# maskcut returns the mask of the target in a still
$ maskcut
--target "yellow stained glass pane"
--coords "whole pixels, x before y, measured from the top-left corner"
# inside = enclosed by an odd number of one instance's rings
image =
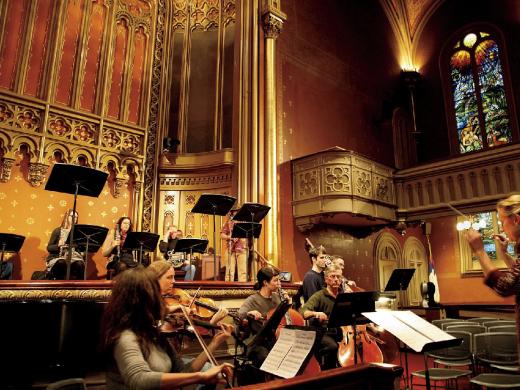
[[[475,43],[477,40],[477,35],[473,33],[470,33],[465,36],[463,40],[464,45],[469,48],[472,48]]]

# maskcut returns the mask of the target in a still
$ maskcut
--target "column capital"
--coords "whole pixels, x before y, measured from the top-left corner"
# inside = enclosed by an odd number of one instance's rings
[[[262,19],[265,38],[271,38],[276,39],[279,35],[282,29],[284,22],[287,18],[286,14],[279,9],[269,4],[264,8],[262,15]]]

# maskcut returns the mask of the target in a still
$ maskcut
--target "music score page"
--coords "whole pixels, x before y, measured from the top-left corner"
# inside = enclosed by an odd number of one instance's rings
[[[274,346],[260,368],[262,370],[286,379],[296,376],[300,368],[304,362],[312,348],[316,337],[316,332],[296,329],[282,328],[278,339]]]
[[[361,313],[366,317],[373,322],[381,326],[407,345],[416,352],[422,352],[425,345],[430,343],[455,339],[455,338],[417,315],[410,311],[378,311],[380,312]]]

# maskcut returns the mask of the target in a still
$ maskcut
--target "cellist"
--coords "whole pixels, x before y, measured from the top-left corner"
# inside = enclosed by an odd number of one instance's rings
[[[333,264],[324,271],[326,287],[313,294],[306,303],[302,306],[301,311],[303,317],[313,325],[325,327],[333,308],[337,296],[340,292],[340,287],[343,276],[340,268]],[[328,331],[329,334],[324,334],[320,342],[320,347],[317,354],[318,361],[320,362],[322,369],[328,369],[337,367],[337,359],[338,343],[342,338],[342,332],[338,329],[336,333]]]
[[[261,326],[261,324],[266,318],[268,312],[278,306],[281,301],[280,296],[277,292],[281,290],[281,283],[279,277],[279,273],[271,267],[264,267],[259,270],[257,274],[257,281],[253,288],[258,291],[246,299],[240,308],[238,314],[240,319],[248,321],[250,325],[256,324],[259,326],[250,326],[251,332],[251,337],[253,337]],[[269,340],[266,344],[260,345],[252,345],[248,348],[247,357],[252,361],[254,366],[259,368],[269,353],[276,340]]]

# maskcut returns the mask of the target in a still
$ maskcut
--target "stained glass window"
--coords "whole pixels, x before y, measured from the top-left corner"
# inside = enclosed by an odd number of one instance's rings
[[[511,129],[503,76],[503,72],[499,54],[499,48],[497,43],[488,32],[472,32],[467,34],[454,45],[450,61],[450,72],[459,148],[461,153],[471,152],[512,142]]]

